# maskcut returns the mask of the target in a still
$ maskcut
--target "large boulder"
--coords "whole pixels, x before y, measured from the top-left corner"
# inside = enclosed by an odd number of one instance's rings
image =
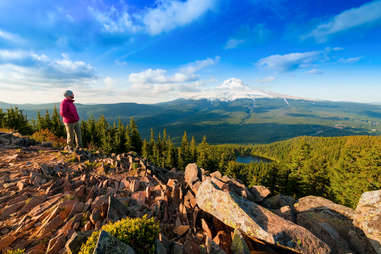
[[[293,205],[296,212],[296,223],[306,228],[330,246],[334,253],[364,253],[375,254],[371,247],[363,232],[355,226],[353,224],[354,210],[350,208],[340,205],[321,197],[312,196],[308,196],[300,199]]]
[[[88,238],[91,234],[91,231],[88,231],[84,232],[75,232],[71,237],[66,243],[65,247],[68,254],[74,254],[78,253],[80,249],[82,244],[86,242]]]
[[[129,211],[127,207],[116,198],[109,196],[108,206],[107,215],[107,220],[110,221],[114,222],[121,219],[126,217],[129,215]]]
[[[192,185],[199,180],[201,180],[202,172],[201,174],[201,169],[195,163],[191,163],[186,166],[185,171],[184,179],[187,184],[191,186]]]
[[[107,254],[111,253],[116,254],[135,254],[135,251],[128,245],[114,237],[105,231],[102,230],[99,235],[98,241],[93,253],[94,254]]]
[[[359,202],[356,208],[356,212],[354,216],[354,224],[363,230],[377,254],[381,254],[381,189],[376,191],[371,191],[363,193],[360,198]]]
[[[323,242],[306,229],[280,217],[268,210],[231,192],[222,190],[212,183],[210,179],[206,179],[199,188],[197,195],[197,204],[201,209],[215,217],[230,227],[237,229],[251,238],[259,239],[272,244],[277,244],[304,253],[330,253],[331,249]]]
[[[195,194],[196,193],[200,184],[200,182],[202,178],[202,172],[200,168],[195,163],[191,163],[187,165],[185,169],[184,179],[185,181]]]

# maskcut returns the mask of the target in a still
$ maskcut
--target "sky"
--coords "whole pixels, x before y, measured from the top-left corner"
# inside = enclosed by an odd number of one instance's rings
[[[77,102],[90,104],[123,102],[154,103],[168,101],[179,98],[193,98],[213,93],[216,89],[238,89],[270,91],[298,97],[325,100],[381,103],[381,0],[366,1],[362,0],[208,0],[121,0],[117,1],[97,0],[64,0],[60,1],[42,0],[0,0],[0,101],[12,103],[44,103],[61,101],[66,88],[74,91]],[[238,80],[241,86],[223,86],[225,80]]]

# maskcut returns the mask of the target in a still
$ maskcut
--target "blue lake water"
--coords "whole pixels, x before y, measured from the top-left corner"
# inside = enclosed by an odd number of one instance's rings
[[[237,156],[237,157],[236,161],[242,163],[259,162],[270,162],[270,160],[268,160],[268,159],[256,156]]]

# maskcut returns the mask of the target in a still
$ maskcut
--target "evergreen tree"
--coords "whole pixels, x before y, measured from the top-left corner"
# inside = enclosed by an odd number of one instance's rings
[[[166,158],[165,165],[166,168],[173,168],[177,167],[176,160],[176,151],[172,142],[169,138],[168,141],[168,146]]]
[[[118,126],[114,128],[117,130],[115,131],[114,144],[114,149],[116,153],[121,153],[126,151],[126,142],[125,127],[123,123],[122,123],[120,119],[118,119]]]
[[[56,107],[54,107],[53,113],[52,117],[50,121],[51,123],[51,127],[50,131],[58,137],[64,137],[65,135],[65,129],[64,125],[61,120]]]
[[[206,136],[204,136],[201,143],[200,143],[198,147],[198,151],[197,162],[198,166],[207,169],[208,167],[208,160],[209,154],[208,156],[209,150],[209,146],[206,140]]]
[[[131,149],[139,154],[141,154],[142,145],[142,141],[137,127],[136,123],[132,117],[130,120],[130,122],[128,127],[129,131],[129,144]]]
[[[197,160],[197,147],[196,142],[194,137],[192,136],[191,142],[190,145],[190,162],[196,162]]]
[[[144,139],[142,149],[142,157],[146,159],[150,159],[151,151],[150,153],[149,145],[146,139]]]

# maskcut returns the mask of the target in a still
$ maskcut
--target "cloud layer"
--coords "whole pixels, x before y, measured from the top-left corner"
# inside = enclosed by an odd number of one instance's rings
[[[381,0],[377,0],[365,4],[357,8],[353,8],[345,11],[333,17],[329,22],[320,24],[313,30],[303,38],[313,37],[318,41],[323,42],[327,40],[328,36],[340,32],[356,27],[361,26],[375,22],[381,19]]]
[[[82,61],[73,61],[66,55],[64,53],[60,59],[52,59],[43,54],[38,54],[32,51],[10,50],[0,50],[0,84],[14,84],[20,86],[49,87],[63,87],[72,84],[84,85],[89,81],[96,79],[95,71],[92,66]]]
[[[298,70],[296,69],[310,67],[310,65],[322,58],[322,51],[309,51],[311,52],[297,53],[292,53],[281,55],[278,54],[269,56],[258,60],[257,65],[264,68],[275,71],[284,72]]]
[[[151,35],[155,35],[172,30],[172,29],[189,24],[203,15],[214,7],[216,0],[188,0],[184,1],[172,0],[162,0],[156,2],[156,6],[153,8],[146,8],[140,12],[136,13],[130,13],[127,6],[119,10],[112,6],[107,11],[101,11],[90,7],[89,10],[106,31],[112,33],[118,33],[129,32],[133,33],[138,32],[143,32]]]

